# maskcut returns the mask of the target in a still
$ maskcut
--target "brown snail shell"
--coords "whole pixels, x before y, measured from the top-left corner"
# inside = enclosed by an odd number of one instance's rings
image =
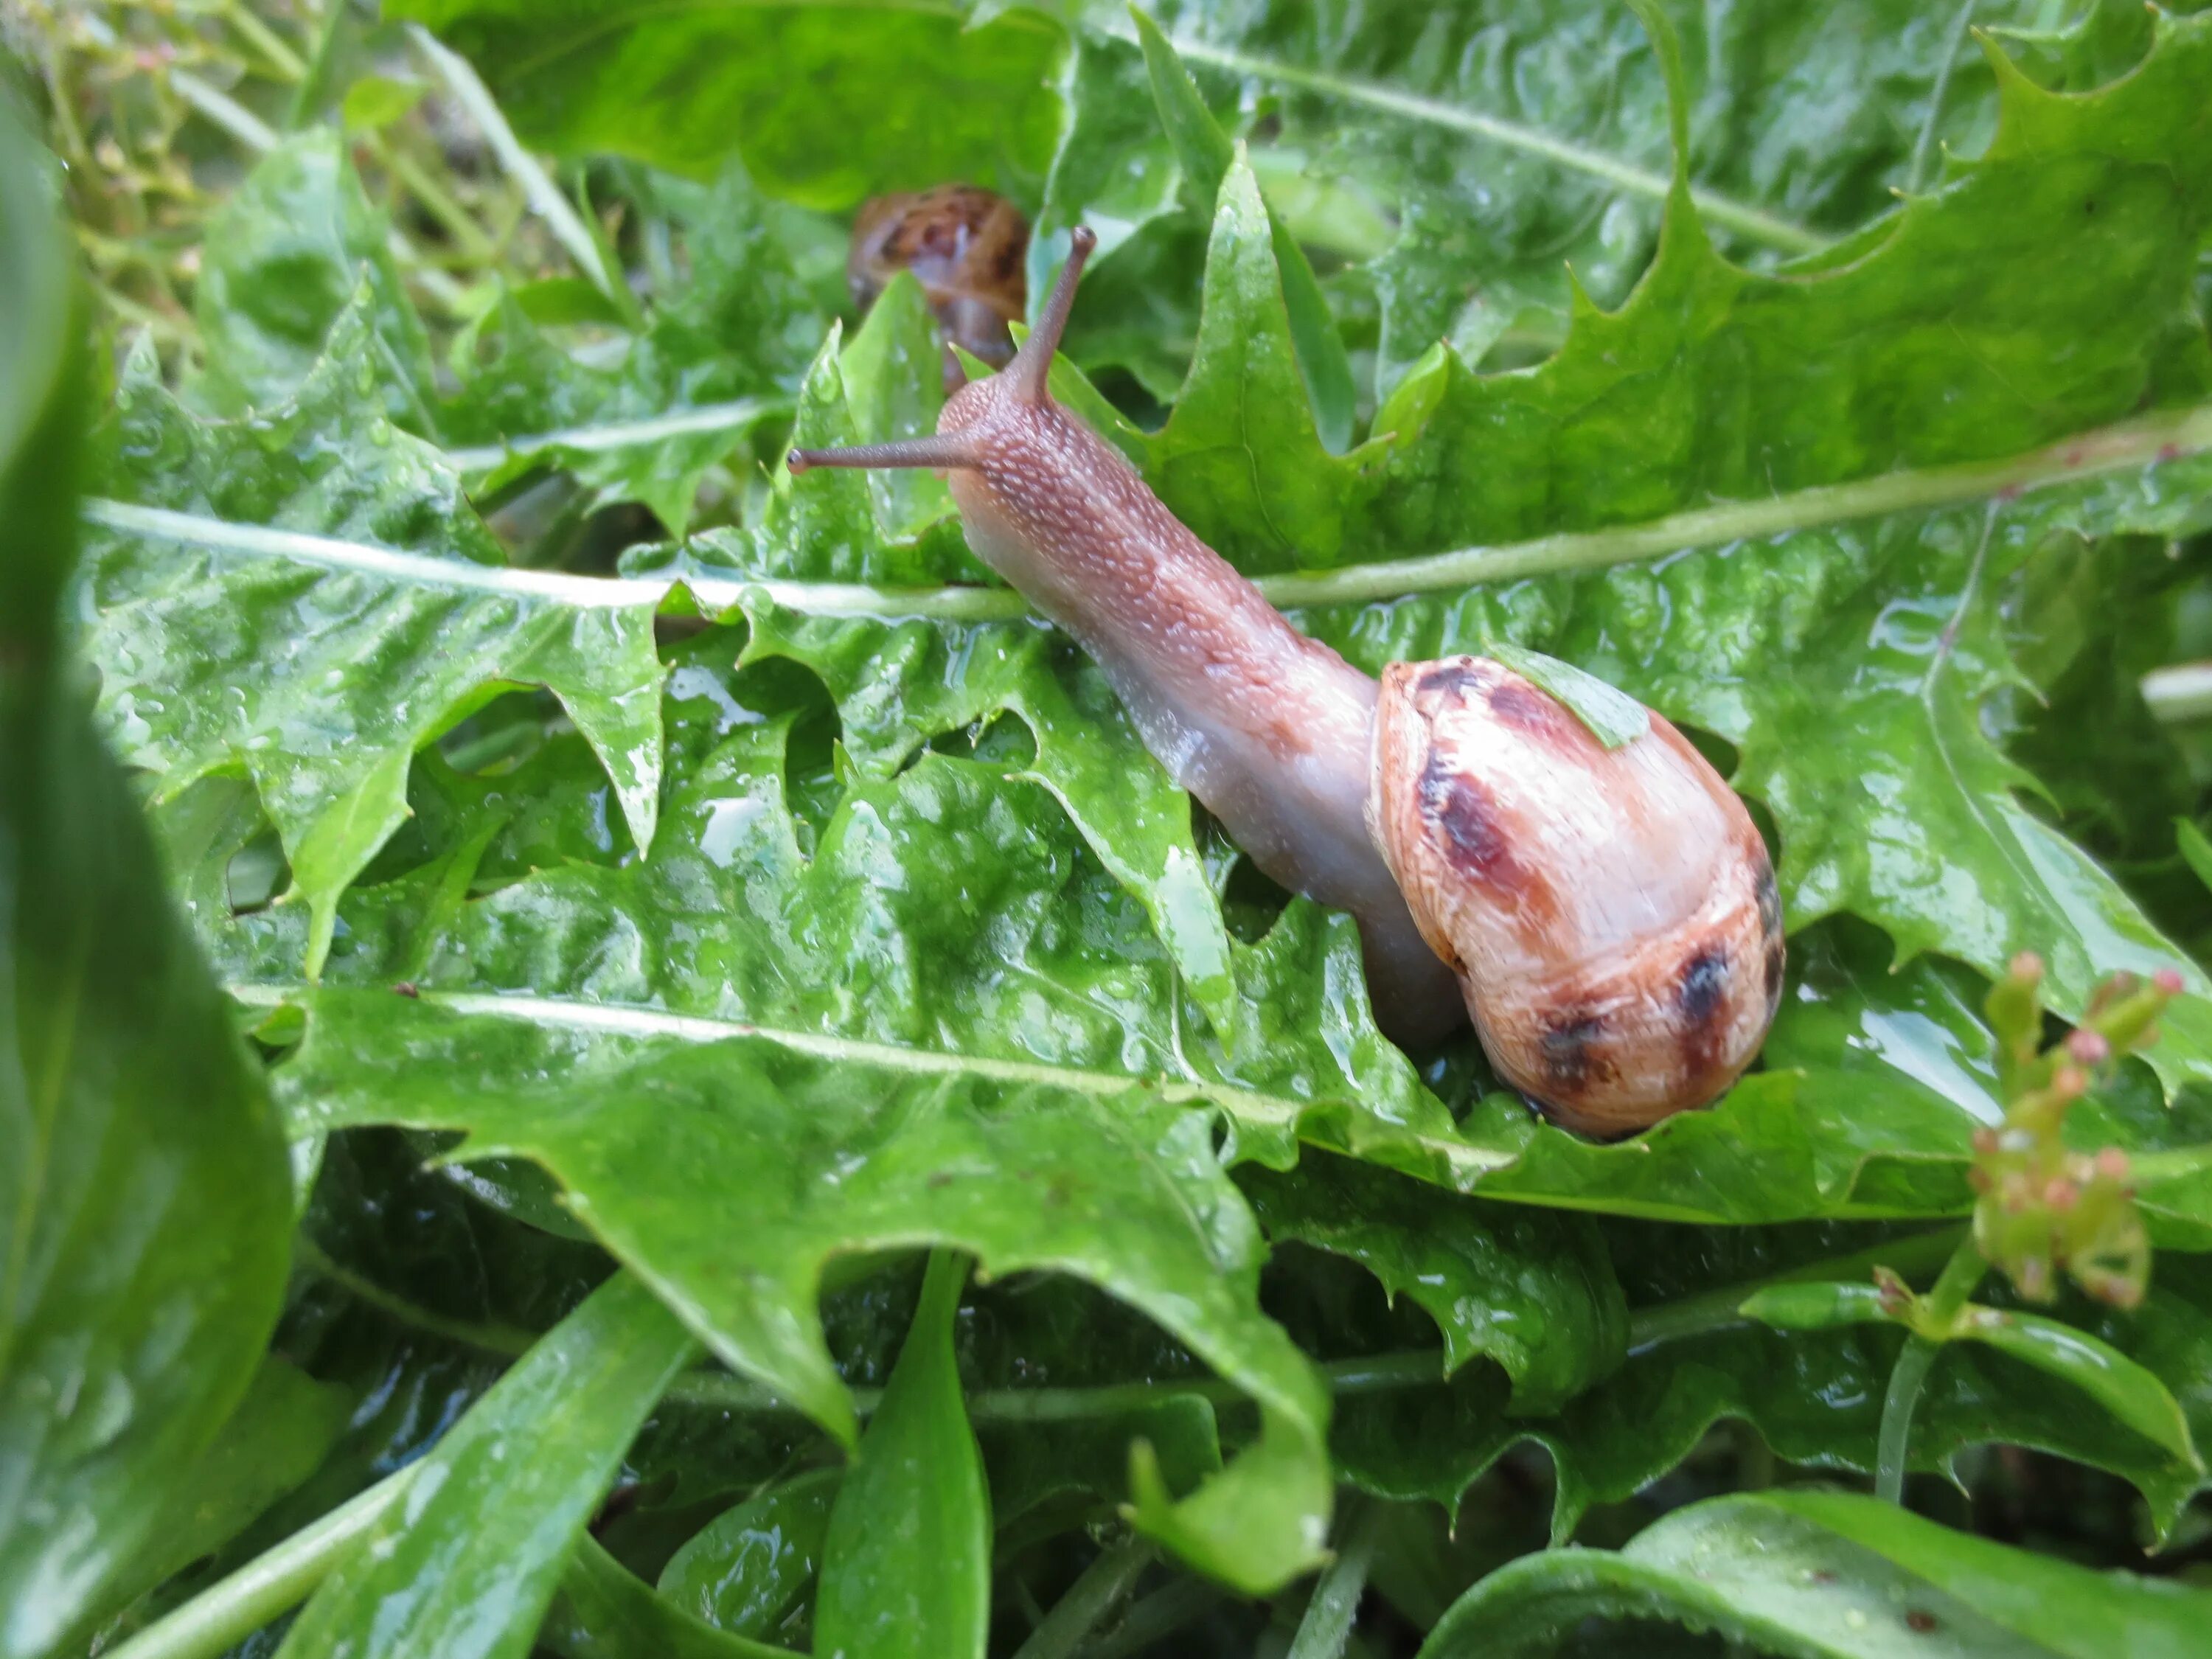
[[[854,223],[848,264],[848,285],[855,305],[864,312],[900,270],[911,270],[921,283],[946,341],[945,389],[953,391],[966,380],[952,346],[957,344],[998,368],[1011,362],[1014,349],[1009,325],[1024,317],[1027,295],[1025,263],[1030,227],[1017,208],[996,194],[972,186],[951,184],[921,192],[879,196],[864,204]]]
[[[1784,958],[1779,901],[1765,846],[1740,799],[1679,731],[1655,713],[1647,734],[1610,751],[1563,704],[1499,662],[1469,656],[1387,666],[1382,678],[1369,805],[1371,829],[1427,943],[1459,975],[1486,1051],[1506,1080],[1545,1102],[1563,1125],[1595,1136],[1622,1133],[1721,1095],[1754,1058],[1780,1000]]]

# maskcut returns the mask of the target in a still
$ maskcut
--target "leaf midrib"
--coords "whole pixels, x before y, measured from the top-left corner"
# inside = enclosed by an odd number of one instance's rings
[[[2212,404],[2201,404],[2080,432],[2032,452],[1996,460],[1899,471],[1760,499],[1719,503],[1643,522],[1341,568],[1259,577],[1255,585],[1279,609],[1377,602],[1490,582],[1616,566],[1698,548],[1761,538],[1856,520],[2022,495],[2212,451]],[[660,606],[679,586],[714,614],[733,611],[756,592],[803,615],[985,623],[1017,620],[1032,614],[1019,595],[1007,589],[950,585],[912,588],[743,576],[600,577],[478,564],[324,536],[95,498],[85,503],[85,519],[101,528],[233,554],[283,558],[426,587],[457,588],[588,609]]]
[[[451,1013],[613,1036],[710,1042],[750,1037],[832,1062],[867,1065],[916,1076],[969,1076],[1102,1097],[1141,1089],[1171,1104],[1218,1104],[1238,1118],[1274,1124],[1292,1131],[1310,1102],[1202,1079],[1141,1076],[1033,1060],[1018,1060],[918,1048],[631,1005],[526,994],[450,992],[418,988],[410,1000]],[[237,981],[225,987],[234,1000],[251,1006],[311,1006],[317,988],[305,982]],[[1428,1137],[1415,1138],[1472,1174],[1511,1161],[1472,1146]]]

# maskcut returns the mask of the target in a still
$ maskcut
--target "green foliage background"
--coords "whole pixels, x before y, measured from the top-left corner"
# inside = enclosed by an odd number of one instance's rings
[[[0,596],[7,599],[1,1136],[0,1653],[487,1654],[1480,1653],[1727,1641],[1783,1652],[2202,1650],[2200,1445],[2212,1430],[2212,898],[2175,831],[2204,821],[2202,737],[2139,689],[2145,671],[2212,653],[2212,16],[2124,5],[1267,5],[681,9],[597,0],[409,0],[386,9],[27,11],[21,45],[62,184],[9,137],[0,301],[35,325],[0,343]],[[916,285],[842,315],[845,225],[864,196],[958,178],[1002,190],[1034,218],[1033,292],[1082,221],[1104,237],[1053,385],[1299,623],[1366,668],[1510,642],[1570,660],[1698,732],[1771,835],[1792,939],[1789,990],[1760,1067],[1714,1108],[1600,1146],[1536,1121],[1466,1040],[1408,1055],[1375,1029],[1348,921],[1270,889],[1151,758],[1096,671],[977,563],[932,477],[784,472],[783,448],[926,431],[942,404],[938,339]],[[1969,1207],[1972,1132],[2002,1115],[1981,1000],[2023,949],[2069,1018],[2111,971],[2183,970],[2160,1041],[2071,1113],[2069,1139],[2128,1152],[2160,1255],[2142,1307],[2056,1310],[2141,1369],[2102,1394],[1979,1343],[1945,1350],[1916,1421],[1912,1514],[1863,1497],[1897,1328],[1768,1328],[1736,1310],[1775,1280],[1933,1277]],[[73,215],[96,342],[78,375],[52,195]],[[136,775],[154,846],[83,720]]]

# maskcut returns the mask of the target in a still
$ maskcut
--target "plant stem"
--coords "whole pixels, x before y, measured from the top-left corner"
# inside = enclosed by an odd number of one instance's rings
[[[305,1599],[401,1497],[419,1466],[412,1465],[398,1470],[251,1561],[110,1651],[105,1659],[212,1659]]]
[[[1165,1637],[1206,1615],[1225,1597],[1225,1592],[1205,1579],[1185,1576],[1137,1603],[1124,1620],[1120,1629],[1103,1641],[1083,1651],[1082,1659],[1126,1659],[1149,1651]]]
[[[497,259],[498,251],[489,235],[441,184],[407,154],[376,131],[361,134],[373,155],[424,208],[453,240],[457,250],[465,259],[487,264]]]
[[[1103,1552],[1076,1580],[1017,1651],[1013,1659],[1066,1659],[1080,1646],[1100,1620],[1128,1594],[1156,1553],[1151,1540],[1132,1537]]]
[[[1840,1257],[1829,1258],[1771,1276],[1635,1310],[1631,1316],[1628,1349],[1631,1353],[1686,1336],[1752,1323],[1737,1311],[1743,1301],[1758,1290],[1777,1284],[1836,1279],[1864,1279],[1876,1266],[1887,1266],[1908,1279],[1921,1276],[1951,1261],[1967,1232],[1966,1224],[1961,1223],[1880,1243]]]
[[[455,99],[469,114],[507,172],[521,187],[531,205],[589,280],[612,297],[616,280],[605,266],[599,247],[571,203],[519,140],[483,82],[469,62],[441,44],[418,23],[405,25],[409,39],[442,79]]]
[[[225,21],[252,46],[282,80],[296,83],[305,79],[307,66],[282,38],[263,21],[243,0],[232,0],[222,9]]]
[[[1885,1398],[1877,1439],[1876,1495],[1892,1503],[1901,1503],[1908,1457],[1911,1420],[1923,1385],[1942,1346],[1942,1340],[1917,1334],[1910,1338],[1894,1365]],[[1923,1316],[1929,1325],[1940,1329],[1954,1320],[1986,1272],[1988,1265],[1970,1235],[1962,1239],[1922,1304]]]
[[[1324,1571],[1313,1592],[1285,1659],[1340,1659],[1347,1642],[1372,1560],[1382,1510],[1379,1505],[1357,1495],[1346,1502],[1340,1523],[1340,1543],[1335,1558]]]

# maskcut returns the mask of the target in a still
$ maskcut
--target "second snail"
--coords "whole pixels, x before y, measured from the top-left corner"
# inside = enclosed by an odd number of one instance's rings
[[[788,465],[941,470],[976,553],[1091,653],[1131,711],[1149,747],[1269,877],[1358,917],[1371,1000],[1387,1032],[1402,1041],[1433,1040],[1470,1017],[1496,1070],[1565,1127],[1594,1136],[1619,1136],[1717,1098],[1754,1060],[1779,1004],[1784,956],[1781,910],[1768,851],[1740,799],[1693,746],[1655,712],[1644,735],[1610,750],[1560,701],[1504,664],[1475,655],[1388,665],[1379,684],[1291,625],[1250,583],[1179,522],[1118,453],[1048,395],[1046,378],[1096,237],[1083,228],[1031,334],[1000,373],[961,386],[945,405],[935,435],[902,442],[792,453]]]

